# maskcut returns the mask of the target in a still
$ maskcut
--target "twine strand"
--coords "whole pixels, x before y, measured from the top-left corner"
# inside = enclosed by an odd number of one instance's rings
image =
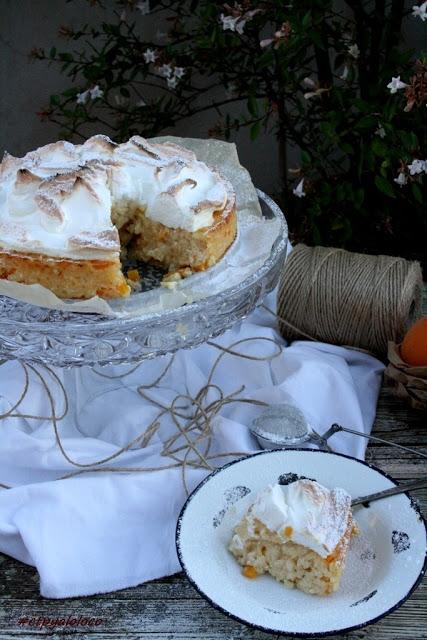
[[[209,345],[216,348],[219,352],[209,372],[206,384],[200,388],[194,396],[189,393],[180,393],[175,396],[169,406],[149,397],[149,391],[158,388],[174,363],[174,355],[170,358],[168,363],[154,381],[139,386],[137,390],[143,399],[159,409],[154,419],[133,439],[110,455],[90,463],[81,463],[71,457],[65,449],[60,432],[59,424],[69,412],[69,403],[66,389],[57,374],[48,365],[36,365],[20,362],[24,375],[24,383],[18,399],[8,411],[0,415],[0,419],[15,417],[39,420],[49,420],[52,425],[56,443],[62,456],[75,469],[59,477],[59,481],[89,473],[150,473],[168,469],[180,468],[184,490],[188,494],[187,470],[190,468],[211,471],[215,468],[214,462],[222,458],[247,456],[245,452],[224,452],[211,454],[211,450],[213,438],[212,421],[224,407],[233,403],[247,403],[257,406],[267,406],[264,402],[240,396],[246,390],[243,385],[227,394],[213,381],[213,377],[224,356],[237,357],[260,362],[269,362],[282,353],[282,346],[272,338],[258,337],[239,340],[226,347],[209,340]],[[177,431],[163,442],[160,455],[168,461],[165,465],[141,467],[111,466],[112,462],[134,447],[146,447],[161,427],[162,418],[169,415]],[[34,415],[20,412],[19,408],[30,390],[30,371],[40,383],[50,410],[49,415]],[[260,342],[273,344],[275,348],[271,354],[256,356],[245,353],[240,350],[241,345]],[[109,379],[117,379],[124,378],[134,372],[140,365],[124,373],[115,375],[107,375],[95,370],[96,374]],[[62,410],[58,411],[54,392],[49,383],[49,378],[60,391],[60,402]],[[0,482],[0,488],[11,489],[9,485]]]

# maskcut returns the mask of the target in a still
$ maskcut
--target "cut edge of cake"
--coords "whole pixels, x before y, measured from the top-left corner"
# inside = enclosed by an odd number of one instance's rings
[[[152,144],[137,135],[121,145],[114,143],[105,136],[94,136],[79,146],[61,141],[29,153],[23,158],[14,158],[6,154],[0,166],[1,186],[8,190],[1,203],[8,213],[0,219],[0,278],[23,284],[39,284],[49,289],[60,298],[83,299],[98,295],[104,298],[128,296],[134,283],[125,276],[121,259],[127,254],[134,259],[152,263],[163,268],[173,277],[176,272],[181,277],[207,269],[218,262],[234,241],[237,229],[237,216],[234,190],[226,178],[216,169],[199,162],[192,152],[170,143]],[[153,210],[129,195],[139,191],[131,182],[138,178],[140,170],[151,177],[153,189],[160,190]],[[53,244],[44,244],[49,238],[62,237],[65,232],[65,252]],[[198,175],[201,180],[195,202],[192,193],[197,184]]]

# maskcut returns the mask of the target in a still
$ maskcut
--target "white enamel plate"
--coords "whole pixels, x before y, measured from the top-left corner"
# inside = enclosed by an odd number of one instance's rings
[[[251,580],[242,575],[241,568],[227,549],[234,528],[259,490],[278,481],[285,483],[303,476],[317,481],[329,488],[342,487],[354,498],[395,486],[394,481],[377,469],[350,457],[314,450],[281,450],[263,452],[231,463],[211,474],[192,493],[184,506],[178,521],[176,538],[178,555],[183,569],[194,586],[212,605],[228,615],[251,626],[266,631],[302,637],[319,637],[351,630],[374,622],[399,607],[410,595],[419,583],[427,567],[426,544],[426,525],[414,501],[406,493],[375,502],[368,507],[361,506],[354,509],[354,515],[361,532],[358,536],[353,537],[340,587],[333,595],[325,597],[307,595],[295,589],[288,589],[267,574]]]

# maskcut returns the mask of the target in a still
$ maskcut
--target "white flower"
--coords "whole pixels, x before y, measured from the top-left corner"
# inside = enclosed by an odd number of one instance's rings
[[[243,34],[244,28],[247,21],[247,19],[242,18],[238,20],[236,24],[236,28],[235,30],[241,35]]]
[[[411,164],[407,165],[411,176],[422,173],[426,171],[427,163],[427,161],[423,161],[418,159],[414,159]]]
[[[412,14],[414,17],[418,17],[424,22],[427,18],[427,0],[420,5],[414,5],[412,8],[413,11]]]
[[[89,98],[90,90],[86,90],[86,91],[77,94],[77,98],[76,100],[77,104],[85,104]]]
[[[358,59],[360,52],[358,45],[355,43],[351,45],[347,48],[349,55],[353,57],[354,59]]]
[[[293,194],[298,197],[300,198],[306,196],[306,193],[305,193],[303,188],[304,184],[304,178],[302,178],[300,182],[298,184],[293,190]]]
[[[316,97],[320,95],[325,92],[327,92],[330,90],[327,88],[320,87],[314,91],[305,93],[304,92],[303,97],[307,100],[308,100],[314,97]]]
[[[172,66],[169,64],[163,64],[158,70],[158,71],[162,76],[167,78],[171,76],[172,74]]]
[[[95,85],[94,87],[87,90],[81,93],[77,94],[77,98],[76,100],[77,104],[84,104],[90,99],[94,99],[103,97],[104,92],[100,89],[98,85]]]
[[[102,89],[97,85],[96,85],[91,89],[89,90],[91,99],[95,100],[94,99],[103,97],[104,93]]]
[[[347,79],[349,72],[349,67],[346,65],[345,65],[342,73],[339,77],[341,78],[339,79],[345,80]]]
[[[171,76],[167,78],[167,82],[168,88],[172,89],[176,88],[178,81],[177,77],[173,76]]]
[[[274,42],[275,42],[275,39],[273,38],[267,38],[269,39],[264,39],[260,41],[260,47],[263,48],[267,47],[268,46]]]
[[[148,64],[149,63],[151,63],[155,62],[156,58],[156,54],[155,51],[150,48],[147,48],[143,54],[144,61]]]
[[[408,86],[408,85],[400,80],[400,76],[396,76],[398,77],[392,77],[392,78],[391,82],[387,85],[387,87],[390,91],[391,94],[395,94],[399,90],[404,88]]]
[[[222,27],[224,31],[227,30],[236,31],[236,25],[239,20],[239,17],[235,17],[227,15],[221,14],[220,19],[222,23]]]
[[[377,135],[381,138],[383,138],[386,136],[386,132],[383,126],[379,123],[378,122],[378,126],[375,132],[375,135]]]
[[[141,0],[137,3],[136,7],[142,14],[143,15],[147,15],[150,11],[150,5],[149,0]]]
[[[175,67],[173,71],[174,76],[178,79],[181,79],[185,74],[185,68],[181,67]]]
[[[400,172],[398,175],[398,177],[394,179],[394,183],[395,182],[401,187],[407,184],[407,176],[403,173],[405,172]]]
[[[311,78],[309,77],[304,77],[302,81],[302,84],[307,87],[310,88],[316,88],[317,86],[316,82]]]

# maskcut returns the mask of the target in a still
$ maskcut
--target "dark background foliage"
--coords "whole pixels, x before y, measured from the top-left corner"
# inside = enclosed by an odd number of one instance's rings
[[[52,33],[52,48],[34,48],[32,58],[59,66],[69,80],[69,87],[52,95],[49,104],[40,108],[40,117],[58,124],[57,135],[77,141],[88,134],[88,125],[121,141],[136,133],[149,137],[165,131],[180,135],[184,126],[203,113],[210,114],[204,135],[229,139],[243,133],[254,140],[266,130],[278,139],[276,162],[279,166],[280,184],[272,195],[284,205],[294,239],[315,243],[342,246],[355,250],[421,255],[426,251],[427,212],[426,204],[427,172],[411,173],[414,160],[426,160],[426,131],[427,73],[424,54],[401,39],[405,21],[422,20],[412,15],[413,0],[364,0],[345,2],[314,0],[225,3],[208,1],[161,1],[113,0],[107,3],[93,0],[89,3],[98,17],[95,28],[92,24],[60,25],[59,35]],[[392,94],[387,86],[398,75],[406,85]],[[83,0],[70,0],[77,10]]]

